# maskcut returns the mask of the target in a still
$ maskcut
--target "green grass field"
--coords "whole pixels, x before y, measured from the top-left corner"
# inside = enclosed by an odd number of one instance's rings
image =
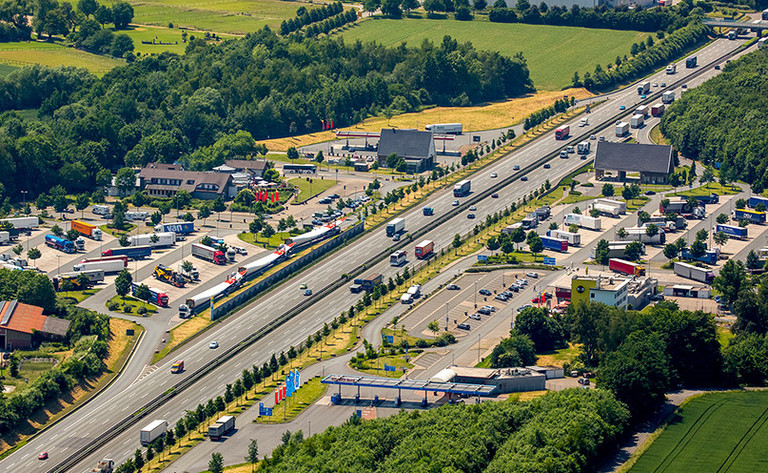
[[[17,69],[18,68],[11,65],[0,63],[0,77],[3,77],[9,74]]]
[[[660,473],[715,472],[748,473],[768,470],[768,462],[763,449],[768,441],[768,392],[751,391],[708,394],[692,400],[679,409],[676,417],[641,456],[629,472],[634,473]]]
[[[124,61],[94,54],[50,43],[27,42],[0,43],[0,63],[4,66],[12,66],[21,67],[37,63],[49,66],[73,66],[82,67],[99,76],[104,74],[116,66],[125,64]],[[2,69],[0,69],[0,75],[2,75]]]
[[[313,177],[310,185],[309,178],[297,178],[288,180],[288,183],[292,184],[298,187],[299,191],[297,198],[294,202],[297,203],[302,203],[314,195],[318,195],[336,184],[334,180],[319,180]]]
[[[535,87],[542,90],[558,90],[570,84],[573,72],[578,71],[582,77],[584,72],[593,71],[598,62],[604,67],[620,56],[628,55],[632,43],[645,40],[648,34],[640,32],[521,24],[506,24],[477,21],[469,22],[450,20],[408,19],[399,20],[374,19],[364,21],[355,27],[341,33],[346,41],[375,41],[388,46],[406,42],[416,48],[424,38],[439,44],[444,36],[448,35],[461,42],[471,41],[478,49],[494,50],[509,56],[521,51],[527,61]]]

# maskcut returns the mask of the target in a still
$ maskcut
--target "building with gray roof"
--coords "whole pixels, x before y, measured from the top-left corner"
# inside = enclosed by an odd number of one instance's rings
[[[675,151],[671,146],[665,145],[634,144],[628,143],[616,143],[606,141],[598,143],[595,158],[594,166],[597,180],[603,178],[608,170],[618,172],[618,181],[625,181],[628,173],[640,173],[640,182],[648,184],[667,184],[674,169]]]
[[[382,129],[378,146],[378,160],[380,166],[386,166],[387,158],[389,155],[394,154],[404,159],[408,166],[408,172],[413,173],[419,173],[433,168],[435,163],[435,148],[432,132],[421,131],[410,129],[401,130],[395,129]]]

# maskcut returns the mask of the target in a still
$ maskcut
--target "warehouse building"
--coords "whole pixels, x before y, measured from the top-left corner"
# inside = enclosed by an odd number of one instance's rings
[[[627,181],[627,173],[639,173],[641,183],[652,184],[668,184],[670,176],[673,172],[676,153],[671,146],[642,144],[604,142],[598,142],[594,164],[596,179],[603,179],[607,172],[617,172],[618,180],[622,182]]]
[[[419,173],[433,168],[435,164],[435,148],[432,132],[421,131],[410,129],[406,130],[388,129],[382,129],[380,135],[377,154],[379,165],[383,167],[387,165],[387,157],[393,153],[404,159],[408,166],[408,173]]]
[[[432,379],[433,381],[477,384],[495,386],[499,394],[508,393],[546,390],[546,373],[538,372],[528,368],[502,368],[494,369],[467,367],[452,366],[437,373]]]
[[[42,340],[65,338],[70,322],[66,320],[43,315],[43,308],[18,302],[16,299],[11,301],[0,301],[0,348],[5,351],[10,351],[16,349],[27,349],[32,348]]]

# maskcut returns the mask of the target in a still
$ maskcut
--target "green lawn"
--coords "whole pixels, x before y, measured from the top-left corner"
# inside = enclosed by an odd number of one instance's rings
[[[314,377],[304,384],[301,387],[291,398],[288,398],[279,405],[273,408],[273,416],[269,417],[264,416],[260,416],[256,418],[255,422],[262,423],[280,423],[289,422],[320,398],[325,392],[328,385],[322,384],[319,377]]]
[[[124,298],[118,295],[115,295],[105,304],[108,309],[111,304],[117,304],[117,307],[113,309],[114,311],[141,316],[149,316],[157,312],[157,307],[154,305],[143,301],[131,296],[125,296]],[[140,307],[144,307],[147,311],[145,314],[140,314],[136,311]],[[129,307],[128,311],[125,310]]]
[[[0,63],[0,77],[3,77],[9,74],[17,69],[18,68],[11,65]]]
[[[733,195],[742,191],[738,186],[733,185],[723,186],[716,182],[690,190],[677,192],[673,195],[680,196],[703,196],[712,194],[712,193],[720,195]]]
[[[102,75],[118,65],[126,64],[124,61],[105,56],[98,55],[51,43],[29,42],[12,42],[10,43],[0,43],[0,64],[6,67],[11,66],[21,67],[37,63],[49,66],[73,66],[82,67],[97,75]]]
[[[405,354],[381,356],[374,360],[367,360],[363,362],[362,368],[353,367],[355,370],[376,376],[394,378],[398,378],[402,377],[404,373],[402,368],[410,369],[415,366],[411,363],[405,361]],[[385,371],[385,365],[396,367],[396,371]],[[408,355],[410,361],[417,355],[412,353]]]
[[[288,183],[295,185],[299,188],[299,193],[297,198],[294,202],[298,204],[304,202],[313,196],[322,193],[334,185],[335,185],[335,180],[319,180],[315,178],[296,178],[288,181]]]
[[[100,291],[101,289],[90,288],[85,290],[79,291],[74,291],[60,292],[59,295],[60,298],[66,299],[75,304],[79,303]]]
[[[254,234],[247,232],[237,234],[239,239],[247,243],[253,244],[259,246],[263,246],[266,242],[268,247],[275,248],[284,243],[285,239],[286,239],[299,234],[299,232],[277,232],[268,239],[266,239],[259,234]]]
[[[46,361],[33,362],[31,361],[22,361],[18,377],[14,378],[10,377],[9,370],[4,370],[2,371],[6,378],[2,380],[4,385],[15,386],[16,390],[15,392],[20,392],[31,384],[45,372],[49,370],[54,366],[54,362]]]
[[[634,473],[657,472],[661,473],[714,472],[747,473],[765,471],[768,466],[764,449],[768,439],[768,392],[751,391],[707,394],[692,400],[679,409],[672,421],[653,443],[638,459],[629,472]]]
[[[461,42],[471,41],[478,49],[494,50],[508,56],[522,51],[531,72],[531,76],[537,89],[548,90],[558,90],[570,84],[573,72],[578,71],[581,76],[588,71],[592,72],[598,63],[604,67],[618,56],[629,55],[631,43],[645,40],[648,34],[643,32],[520,24],[504,24],[478,20],[469,22],[449,20],[409,19],[398,20],[384,19],[365,20],[355,27],[341,33],[346,41],[375,41],[388,46],[408,42],[410,46],[416,47],[426,38],[439,45],[446,34]]]

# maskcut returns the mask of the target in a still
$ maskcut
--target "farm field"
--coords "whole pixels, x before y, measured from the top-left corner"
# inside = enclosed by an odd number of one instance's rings
[[[691,400],[678,410],[676,417],[640,457],[629,473],[669,473],[699,471],[706,472],[725,471],[735,473],[766,471],[768,464],[763,449],[768,441],[768,391],[745,391],[707,394]]]
[[[0,43],[0,63],[4,66],[14,66],[21,67],[37,63],[49,66],[72,66],[83,67],[95,74],[101,76],[116,66],[124,64],[124,61],[94,54],[50,43],[26,42]],[[0,74],[3,74],[2,68]]]
[[[16,67],[6,64],[0,63],[0,77],[4,77],[12,72],[17,69]]]
[[[470,21],[415,19],[392,20],[375,18],[361,22],[356,26],[341,33],[346,41],[374,41],[389,46],[406,42],[415,48],[426,38],[439,45],[445,35],[449,35],[460,42],[470,41],[478,49],[494,50],[508,56],[522,52],[528,64],[534,84],[538,90],[558,90],[569,85],[574,72],[578,71],[580,75],[593,70],[598,63],[604,67],[620,56],[629,55],[631,43],[645,40],[649,33],[639,32],[521,24],[505,24],[482,21]]]

